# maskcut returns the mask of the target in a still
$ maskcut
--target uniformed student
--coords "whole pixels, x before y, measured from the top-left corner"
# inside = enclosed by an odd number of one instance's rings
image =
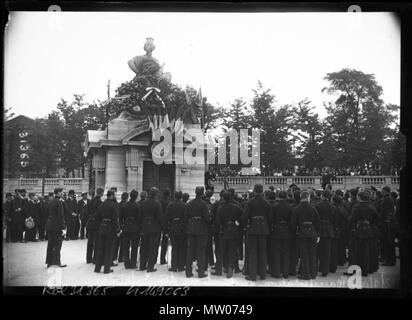
[[[119,237],[115,237],[113,244],[113,266],[118,266],[117,262],[122,263],[123,261],[123,248],[122,244],[123,240],[123,234],[121,233]],[[121,202],[120,200],[119,204],[115,198],[115,201],[118,206],[118,211],[120,214],[120,211],[124,205],[128,202],[129,197],[129,193],[125,192],[123,192],[121,196]],[[117,189],[113,188],[110,189],[116,192]]]
[[[320,219],[317,211],[310,203],[310,196],[308,191],[302,191],[300,197],[300,204],[293,209],[291,218],[292,226],[297,227],[297,238],[299,249],[299,255],[301,266],[300,268],[301,274],[298,278],[304,280],[315,279],[317,274],[316,251],[316,246],[319,241]]]
[[[162,265],[167,264],[167,263],[166,259],[169,240],[169,238],[167,234],[167,230],[166,230],[162,228],[161,233],[161,237],[160,244],[161,248],[160,253],[160,264]],[[160,202],[162,209],[162,219],[165,219],[166,210],[169,204],[171,203],[170,198],[171,194],[170,193],[170,189],[166,188],[163,192],[161,201]]]
[[[186,204],[182,200],[182,191],[176,191],[174,197],[174,201],[167,206],[165,215],[166,219],[168,234],[171,240],[171,268],[168,270],[174,272],[179,272],[184,271],[185,267],[186,251],[185,216]]]
[[[143,243],[143,252],[145,252],[145,255],[140,257],[140,271],[146,270],[148,272],[154,272],[158,270],[155,267],[158,251],[160,234],[162,226],[162,212],[160,203],[156,200],[157,196],[159,190],[155,187],[151,187],[149,194],[149,197],[141,203],[142,221],[142,233],[144,238]]]
[[[77,240],[78,238],[78,232],[76,235],[77,226],[79,223],[79,219],[77,202],[75,198],[75,191],[73,190],[69,190],[68,194],[68,198],[66,199],[64,203],[65,203],[66,215],[65,215],[67,226],[67,233],[66,238],[70,240]]]
[[[336,248],[333,248],[335,251],[333,254],[332,251],[332,240],[335,236],[334,232],[336,223],[336,210],[330,201],[331,195],[330,191],[324,189],[320,200],[315,206],[320,218],[320,231],[319,233],[320,241],[318,245],[318,252],[317,252],[319,263],[319,269],[323,277],[327,276],[330,270],[331,260],[332,255],[335,259],[336,254]]]
[[[217,255],[216,267],[216,271],[211,274],[220,276],[222,274],[223,260],[227,263],[226,269],[227,273],[227,278],[232,278],[235,266],[235,260],[237,259],[236,252],[240,235],[240,223],[242,211],[239,206],[236,205],[231,201],[232,197],[230,192],[226,191],[223,194],[223,201],[217,211],[215,222],[217,228],[220,232],[220,240],[219,251]]]
[[[47,231],[48,241],[47,249],[46,260],[47,267],[53,266],[66,267],[67,265],[61,263],[61,258],[62,236],[62,232],[65,228],[64,211],[62,202],[60,199],[62,196],[62,188],[55,188],[54,193],[55,197],[49,202],[48,206],[48,211],[49,215],[46,227]]]
[[[291,215],[292,207],[287,202],[287,195],[286,191],[279,191],[277,201],[272,208],[271,238],[272,258],[270,262],[271,266],[271,276],[275,278],[280,278],[282,274],[285,279],[289,277],[290,255],[290,239]]]
[[[106,195],[106,199],[98,208],[96,212],[96,218],[99,222],[98,237],[96,252],[96,257],[95,272],[98,273],[101,271],[101,267],[104,266],[104,273],[110,273],[114,271],[111,268],[113,260],[113,242],[116,236],[120,235],[119,217],[118,206],[114,201],[115,197],[115,191],[109,190]]]
[[[120,212],[119,219],[121,227],[122,232],[123,248],[122,252],[123,252],[124,265],[126,269],[135,269],[137,266],[137,259],[138,245],[139,235],[141,227],[141,218],[140,205],[136,202],[138,193],[135,189],[130,192],[130,199],[125,205],[121,207]]]
[[[271,213],[271,206],[267,201],[263,199],[263,186],[257,183],[254,187],[254,198],[249,201],[246,205],[244,213],[242,215],[242,223],[248,225],[247,238],[247,247],[248,257],[247,255],[248,273],[247,280],[256,281],[256,277],[258,273],[262,280],[266,278],[267,258],[266,246],[267,242],[267,237],[269,233],[269,221]]]
[[[380,219],[382,240],[381,247],[382,245],[382,254],[384,262],[383,266],[393,266],[396,264],[395,237],[395,229],[393,228],[395,219],[395,205],[393,199],[390,194],[391,190],[389,186],[382,187],[382,195],[383,197],[378,209]]]
[[[101,196],[102,198],[104,190],[101,188],[97,188],[95,197],[90,201],[89,211],[88,209],[89,217],[86,227],[87,244],[86,261],[88,263],[95,263],[96,254],[97,240],[97,231],[99,227],[99,222],[96,215],[97,210],[102,203]]]
[[[186,277],[193,277],[192,268],[192,264],[195,259],[197,260],[198,274],[199,279],[208,276],[205,272],[205,253],[208,235],[208,231],[207,227],[210,218],[207,204],[202,199],[204,192],[204,187],[196,187],[195,191],[196,197],[187,204],[185,212],[185,220],[187,227],[186,233],[187,235],[187,244],[186,267],[185,271],[186,273]]]
[[[89,217],[88,210],[89,204],[90,202],[87,197],[88,197],[88,194],[89,193],[85,192],[81,194],[81,198],[78,202],[78,211],[81,224],[80,231],[80,239],[84,239],[85,237],[85,233],[87,221]]]

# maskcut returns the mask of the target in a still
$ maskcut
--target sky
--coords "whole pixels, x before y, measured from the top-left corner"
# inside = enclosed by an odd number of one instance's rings
[[[343,68],[353,68],[366,73],[373,73],[384,92],[383,99],[385,103],[400,104],[400,26],[395,16],[389,13],[173,13],[69,12],[11,12],[5,31],[4,56],[5,108],[12,108],[12,112],[34,118],[43,117],[56,108],[61,98],[71,101],[73,94],[84,94],[86,101],[104,100],[107,96],[107,83],[110,78],[112,97],[120,84],[133,78],[134,74],[126,62],[135,56],[145,54],[143,47],[147,37],[153,37],[156,47],[152,55],[165,65],[164,71],[172,73],[172,81],[182,86],[190,85],[202,89],[203,96],[217,106],[228,107],[233,100],[241,97],[249,102],[259,79],[275,95],[277,105],[295,103],[307,97],[322,118],[325,114],[323,103],[337,99],[320,91],[329,84],[323,79],[327,73],[339,71]]]

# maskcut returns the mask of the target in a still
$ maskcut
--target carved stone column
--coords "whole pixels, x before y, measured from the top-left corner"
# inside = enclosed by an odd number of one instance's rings
[[[125,167],[126,155],[125,151],[123,147],[108,147],[106,153],[106,162],[105,179],[105,183],[106,189],[113,187],[117,189],[117,193],[118,195],[126,191],[127,187],[126,176],[126,169]]]

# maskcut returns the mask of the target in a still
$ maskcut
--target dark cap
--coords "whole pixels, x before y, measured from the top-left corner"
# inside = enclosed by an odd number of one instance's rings
[[[74,195],[75,193],[75,191],[73,190],[69,190],[68,195]]]
[[[56,194],[63,191],[63,189],[61,188],[55,188],[54,190],[54,194]]]
[[[263,193],[263,186],[260,184],[255,184],[253,191],[254,193],[259,194]]]
[[[197,188],[196,186],[195,193],[197,197],[198,195],[198,197],[203,195],[204,193],[204,187],[200,186],[198,186]]]
[[[87,197],[88,193],[87,192],[83,192],[81,195],[82,197],[86,195]]]

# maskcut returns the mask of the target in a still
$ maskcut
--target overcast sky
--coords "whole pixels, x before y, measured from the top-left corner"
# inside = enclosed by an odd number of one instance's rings
[[[366,73],[373,73],[383,89],[385,103],[400,104],[400,30],[397,19],[389,13],[175,13],[95,13],[13,12],[5,32],[5,108],[11,107],[16,115],[22,114],[31,117],[42,117],[54,110],[61,97],[69,101],[75,93],[84,94],[87,102],[107,97],[107,82],[110,78],[112,97],[115,90],[121,83],[133,79],[134,73],[128,68],[127,61],[135,56],[144,54],[143,46],[148,36],[155,38],[156,50],[152,53],[161,63],[165,63],[164,71],[172,72],[172,81],[181,85],[201,86],[203,94],[212,103],[226,107],[236,98],[242,97],[249,102],[258,79],[275,94],[278,104],[294,103],[308,96],[321,115],[325,115],[321,104],[334,98],[320,92],[327,84],[323,79],[327,73],[351,67]]]

